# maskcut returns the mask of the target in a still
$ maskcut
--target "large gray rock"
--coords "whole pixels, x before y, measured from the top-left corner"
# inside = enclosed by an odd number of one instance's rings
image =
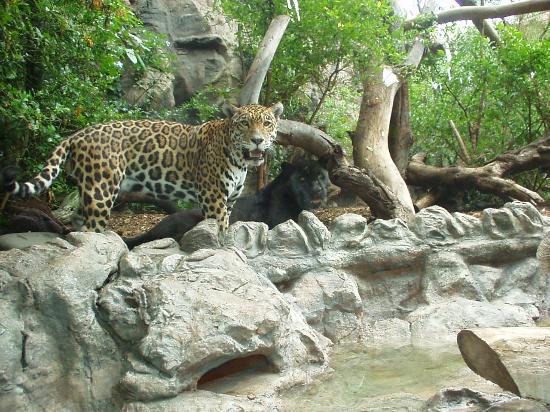
[[[201,250],[186,258],[180,255],[168,262],[166,257],[151,276],[150,261],[143,259],[145,270],[135,263],[140,261],[129,253],[127,260],[133,260],[133,274],[129,265],[125,266],[124,275],[102,289],[98,302],[100,312],[117,337],[129,344],[127,358],[131,359],[120,383],[121,390],[131,400],[152,400],[168,396],[174,396],[183,391],[195,388],[200,378],[208,372],[230,361],[261,354],[285,382],[291,377],[296,381],[323,371],[327,364],[327,340],[308,326],[297,307],[290,305],[270,282],[247,267],[245,256],[241,252]]]
[[[87,233],[73,233],[67,236],[67,241],[59,239],[23,250],[14,249],[6,252],[0,252],[0,312],[2,316],[0,323],[0,409],[7,411],[82,410],[112,410],[114,406],[111,392],[122,374],[122,360],[117,344],[97,320],[95,314],[95,303],[97,292],[113,273],[117,270],[118,260],[127,250],[121,239],[113,233],[102,235]]]
[[[437,346],[456,342],[456,334],[463,329],[478,327],[492,327],[535,326],[534,322],[529,313],[519,306],[493,302],[482,302],[456,297],[451,299],[419,308],[407,316],[407,320],[411,323],[411,339],[413,344],[417,346]]]
[[[330,230],[309,213],[302,213],[297,223],[287,222],[269,231],[262,223],[237,222],[221,237],[214,221],[203,221],[177,243],[167,238],[142,245],[129,253],[118,236],[78,233],[40,245],[0,253],[1,320],[0,325],[0,402],[10,410],[151,410],[176,410],[182,402],[195,410],[263,410],[280,407],[272,398],[277,391],[307,381],[326,369],[328,340],[387,347],[445,345],[454,344],[458,330],[473,327],[534,326],[533,319],[550,316],[550,275],[535,255],[548,224],[533,207],[515,201],[498,210],[489,210],[479,219],[434,208],[421,211],[409,225],[398,219],[368,223],[361,216],[345,215],[336,220]],[[223,395],[219,378],[233,368],[252,376],[235,396]],[[195,395],[187,391],[199,387]]]
[[[223,88],[234,87],[241,77],[241,64],[234,51],[236,44],[236,28],[229,25],[226,18],[215,9],[213,0],[138,0],[134,2],[133,8],[146,27],[166,36],[170,44],[170,49],[175,53],[173,99],[174,103],[178,105],[187,100],[194,94],[206,86],[211,86]],[[211,96],[219,101],[222,96]]]
[[[295,302],[301,309],[308,323],[335,343],[347,341],[357,342],[362,339],[364,334],[362,322],[363,312],[362,303],[355,280],[348,274],[329,269],[313,274],[306,274],[293,284],[289,292]]]

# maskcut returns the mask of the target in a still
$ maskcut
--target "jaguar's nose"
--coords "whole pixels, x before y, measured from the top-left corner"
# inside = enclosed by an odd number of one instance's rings
[[[254,137],[250,140],[252,140],[252,142],[259,146],[263,141],[263,138],[259,137]]]

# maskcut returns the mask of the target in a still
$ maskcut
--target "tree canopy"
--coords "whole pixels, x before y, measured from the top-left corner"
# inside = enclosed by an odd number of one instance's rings
[[[14,163],[21,160],[24,168],[33,169],[66,134],[93,123],[104,121],[128,114],[129,109],[119,97],[119,79],[125,65],[133,65],[141,71],[148,66],[155,66],[163,69],[167,67],[167,57],[163,51],[163,40],[158,36],[144,29],[142,24],[121,0],[11,0],[0,4],[0,97],[0,124],[4,136],[0,147],[6,163]]]

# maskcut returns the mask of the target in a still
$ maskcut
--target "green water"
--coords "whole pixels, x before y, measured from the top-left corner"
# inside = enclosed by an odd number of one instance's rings
[[[498,391],[498,387],[476,375],[468,369],[457,349],[451,348],[447,350],[419,349],[408,347],[397,349],[367,349],[347,346],[338,348],[331,354],[331,366],[334,370],[328,377],[319,382],[295,388],[282,395],[289,410],[314,411],[339,411],[380,410],[376,408],[370,409],[373,404],[369,399],[380,398],[386,399],[390,403],[395,401],[412,408],[398,408],[394,410],[415,410],[414,405],[429,398],[442,388],[449,387],[468,387],[488,392]],[[403,393],[411,394],[411,404],[407,405],[408,399]],[[392,405],[387,403],[390,411]]]

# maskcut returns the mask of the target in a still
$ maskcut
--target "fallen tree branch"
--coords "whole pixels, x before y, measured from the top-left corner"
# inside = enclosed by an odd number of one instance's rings
[[[431,25],[434,20],[439,24],[441,24],[464,20],[480,20],[494,18],[501,18],[516,15],[525,14],[542,11],[550,10],[550,0],[530,0],[526,1],[521,1],[509,4],[495,6],[491,5],[485,6],[468,6],[442,11],[433,15],[434,19],[430,19],[428,15],[422,14],[412,19],[406,21],[403,25],[404,29],[417,28],[424,28]]]
[[[474,188],[486,193],[491,193],[506,199],[510,198],[531,203],[541,203],[544,199],[538,194],[505,177],[521,172],[538,168],[550,168],[550,137],[549,137],[511,152],[499,156],[490,162],[482,166],[469,168],[457,166],[449,167],[437,167],[426,165],[419,156],[415,156],[408,165],[406,178],[408,184],[427,187],[433,187],[450,186],[462,188]]]

